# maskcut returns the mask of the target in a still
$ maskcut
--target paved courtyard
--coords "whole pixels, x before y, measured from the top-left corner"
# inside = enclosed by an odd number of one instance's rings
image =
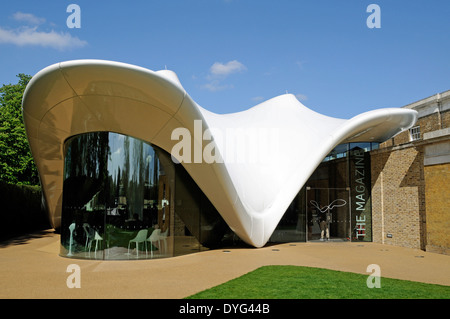
[[[112,261],[71,259],[59,256],[59,235],[49,230],[0,243],[0,298],[40,298],[73,299],[81,298],[180,299],[235,278],[264,265],[293,265],[317,267],[366,274],[367,266],[371,264],[380,265],[381,276],[437,284],[450,285],[450,256],[426,252],[420,250],[370,243],[328,242],[286,243],[259,248],[230,248],[206,251],[172,258],[148,260]],[[80,288],[67,288],[67,277],[72,274],[66,271],[71,263],[80,266]]]

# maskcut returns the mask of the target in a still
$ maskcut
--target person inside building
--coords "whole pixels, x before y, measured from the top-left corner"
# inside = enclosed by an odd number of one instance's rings
[[[319,210],[318,219],[318,220],[321,232],[321,236],[320,240],[323,241],[325,240],[324,236],[325,236],[327,241],[329,240],[329,217],[327,211],[324,212],[320,211]]]

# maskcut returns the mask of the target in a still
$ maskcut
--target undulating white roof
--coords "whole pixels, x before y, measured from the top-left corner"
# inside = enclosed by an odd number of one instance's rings
[[[63,148],[66,139],[77,134],[98,131],[110,131],[138,138],[164,149],[180,162],[216,208],[233,231],[243,240],[256,247],[264,246],[291,202],[326,155],[338,144],[350,142],[382,142],[411,127],[417,121],[417,112],[409,109],[394,108],[380,109],[363,113],[348,120],[329,117],[310,110],[289,93],[266,101],[242,112],[221,115],[213,113],[201,107],[187,94],[174,72],[166,70],[154,71],[128,64],[101,60],[75,60],[52,65],[37,73],[27,86],[23,100],[23,116],[30,146],[39,172],[44,195],[53,227],[59,227],[61,218],[64,158]],[[183,132],[191,134],[191,160],[178,156]]]

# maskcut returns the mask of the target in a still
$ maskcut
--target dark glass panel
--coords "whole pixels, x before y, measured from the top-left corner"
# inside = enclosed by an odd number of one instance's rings
[[[333,237],[345,240],[372,241],[370,182],[370,150],[378,148],[378,143],[349,143],[336,146],[314,172],[287,210],[270,240],[274,242],[293,241],[286,236],[286,226],[294,226],[297,206],[300,212],[298,220],[298,224],[306,225],[307,235],[304,240],[312,240],[320,238],[320,228],[317,222],[317,207],[311,205],[311,201],[315,201],[320,208],[328,207],[335,199],[342,203],[346,200],[346,206],[334,207],[330,215],[329,231]]]
[[[135,259],[168,257],[206,249],[203,245],[210,247],[221,243],[224,232],[230,230],[213,206],[181,165],[175,165],[166,151],[134,138],[114,133],[102,132],[95,132],[76,136],[66,141],[61,240],[61,255],[79,258],[110,259]]]
[[[305,190],[306,189],[302,188],[290,205],[283,216],[274,232],[268,242],[276,243],[287,242],[301,242],[306,241],[306,220],[305,197]]]
[[[102,251],[103,247],[105,206],[105,177],[107,173],[108,133],[100,132],[78,136],[70,139],[67,143],[64,179],[63,209],[61,233],[62,255],[92,258],[91,252],[94,251],[94,258],[103,258]]]
[[[179,227],[179,233],[185,236],[193,235],[198,242],[199,248],[206,247],[211,248],[219,246],[224,236],[229,230],[228,226],[215,208],[182,166],[178,163],[176,166],[176,214],[180,219],[184,225],[184,230]],[[196,242],[190,242],[191,249],[196,249]],[[177,245],[186,248],[188,244]],[[182,235],[179,239],[183,238]]]

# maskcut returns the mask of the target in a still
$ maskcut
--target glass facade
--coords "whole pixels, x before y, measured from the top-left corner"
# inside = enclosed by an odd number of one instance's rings
[[[378,148],[378,143],[349,143],[339,145],[327,155],[321,164],[312,175],[291,204],[268,242],[301,242],[327,239],[327,232],[330,240],[359,241],[372,241],[372,234],[370,160],[369,152]],[[323,219],[327,223],[321,223]]]
[[[169,154],[160,148],[132,137],[109,132],[93,132],[72,137],[65,142],[64,176],[61,229],[61,255],[66,257],[96,259],[138,259],[171,257],[242,242],[234,235],[218,212],[181,165],[173,163]],[[323,161],[291,203],[268,242],[301,242],[318,240],[327,237],[331,240],[372,241],[371,212],[370,150],[378,148],[377,143],[351,143],[337,146]]]
[[[169,155],[162,149],[131,137],[109,132],[96,132],[74,136],[65,142],[65,157],[60,255],[77,258],[108,259],[134,259],[170,257],[208,249],[221,241],[229,229],[219,214],[181,165],[173,163]]]

